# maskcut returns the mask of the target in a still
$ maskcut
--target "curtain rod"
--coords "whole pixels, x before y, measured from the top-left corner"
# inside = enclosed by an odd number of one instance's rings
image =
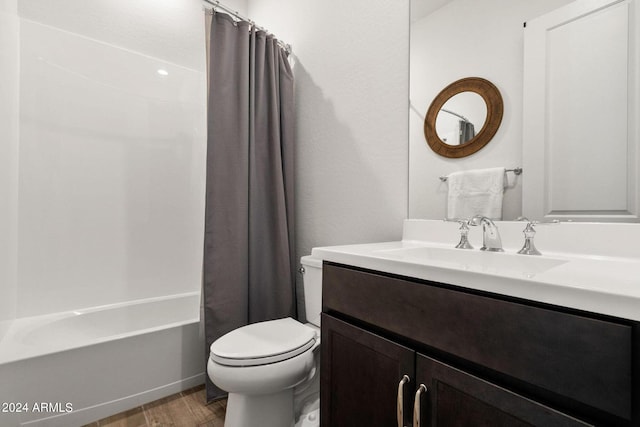
[[[468,123],[470,122],[467,118],[460,114],[453,111],[442,108],[440,110],[458,117]]]
[[[239,20],[248,22],[260,31],[262,31],[268,34],[273,34],[263,27],[259,26],[253,21],[243,16],[236,11],[223,4],[217,0],[202,0],[206,3],[211,5],[212,7],[221,9],[234,17]],[[292,50],[291,45],[284,42],[276,38],[277,43],[287,51],[287,53],[291,53]]]

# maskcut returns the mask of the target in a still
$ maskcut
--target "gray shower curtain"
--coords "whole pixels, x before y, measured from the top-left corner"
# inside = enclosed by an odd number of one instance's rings
[[[474,124],[467,120],[459,120],[459,145],[465,144],[473,138],[475,137],[475,133]]]
[[[203,288],[206,352],[213,341],[227,332],[249,323],[296,315],[295,298],[293,145],[294,98],[293,93],[293,77],[287,58],[288,54],[273,37],[255,29],[249,22],[236,22],[227,14],[211,12],[206,15],[208,92],[208,129]],[[225,395],[207,379],[207,401]]]

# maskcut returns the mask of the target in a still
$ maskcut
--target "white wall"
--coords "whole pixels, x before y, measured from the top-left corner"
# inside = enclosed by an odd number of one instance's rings
[[[459,170],[500,166],[511,168],[522,165],[522,104],[523,60],[523,23],[528,20],[568,3],[573,0],[542,0],[538,1],[520,0],[454,0],[411,26],[411,77],[409,142],[410,148],[409,217],[437,219],[446,217],[446,203],[447,185],[437,178]],[[448,84],[458,79],[472,76],[482,77],[494,83],[501,92],[504,103],[504,116],[500,128],[492,141],[480,151],[464,159],[448,159],[434,154],[425,142],[423,130],[424,116],[432,100]],[[521,180],[508,173],[509,187],[505,192],[503,204],[503,219],[513,219],[520,215],[522,198]]]
[[[0,1],[0,340],[9,321],[14,318],[16,312],[17,224],[17,154],[19,133],[18,124],[19,99],[18,95],[19,79],[19,22],[16,12],[16,5],[15,1]]]
[[[385,0],[352,0],[347,2],[335,0],[249,0],[249,17],[267,28],[282,40],[292,45],[295,63],[297,118],[296,134],[297,256],[309,254],[312,247],[317,246],[401,239],[402,222],[407,212],[407,124],[409,1]]]
[[[172,0],[150,2],[61,0],[54,2],[27,0],[20,2],[20,101],[18,311],[20,317],[140,298],[200,290],[203,237],[205,137],[204,21],[201,3]],[[168,76],[157,74],[157,69],[167,70]]]

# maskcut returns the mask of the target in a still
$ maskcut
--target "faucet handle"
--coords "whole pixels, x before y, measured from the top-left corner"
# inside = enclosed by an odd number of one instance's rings
[[[521,221],[527,221],[527,225],[523,231],[525,237],[525,241],[523,247],[517,252],[518,254],[533,255],[542,255],[535,246],[533,241],[536,231],[534,226],[538,224],[538,221],[531,221],[525,217],[519,217],[518,220]]]
[[[443,218],[444,223],[445,222],[456,222],[461,223],[463,222],[468,223],[469,221],[469,219],[463,218],[456,218],[458,217],[450,218],[447,217]]]
[[[560,220],[556,219],[545,221],[531,220],[524,216],[520,216],[516,218],[516,221],[526,221],[534,225],[547,225],[560,224],[561,222]]]
[[[470,219],[458,218],[444,218],[443,220],[446,222],[456,222],[460,224],[459,230],[460,232],[460,239],[459,243],[454,248],[463,249],[474,249],[472,245],[469,243],[468,238]]]
[[[454,247],[460,249],[473,249],[473,247],[468,240],[469,226],[468,228],[469,223],[469,219],[461,219],[457,221],[460,225],[459,232],[460,230],[460,242]]]

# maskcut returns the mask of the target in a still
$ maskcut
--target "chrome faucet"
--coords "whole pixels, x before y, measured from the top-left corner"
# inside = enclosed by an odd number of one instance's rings
[[[483,247],[479,250],[497,252],[502,252],[504,251],[502,247],[501,238],[497,227],[493,221],[489,218],[481,215],[476,215],[469,220],[469,225],[476,226],[482,224],[483,228]]]

